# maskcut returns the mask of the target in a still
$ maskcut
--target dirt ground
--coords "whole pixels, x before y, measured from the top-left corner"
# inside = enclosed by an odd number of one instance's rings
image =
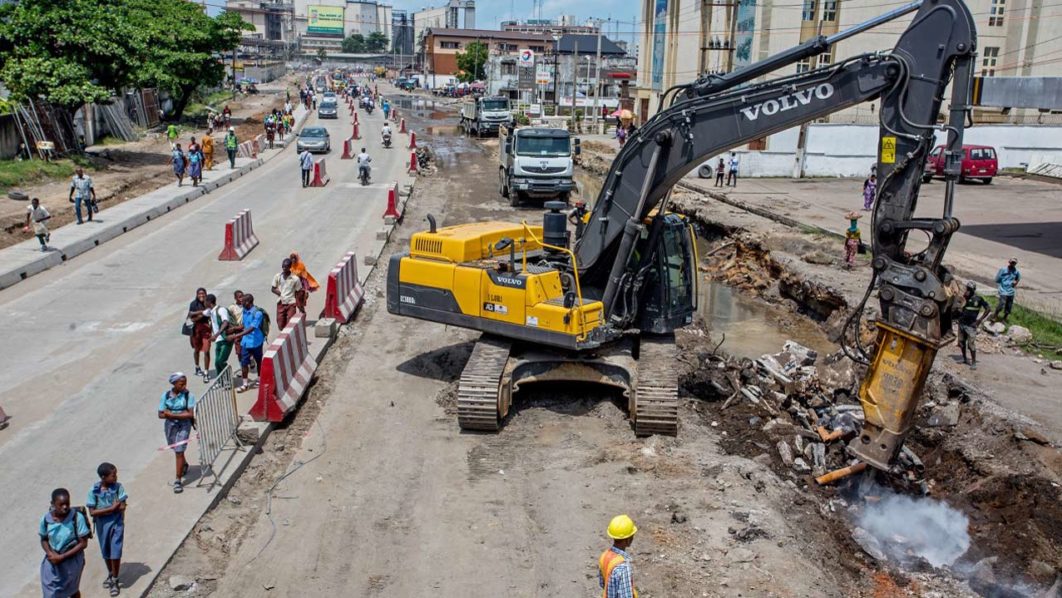
[[[170,147],[165,135],[165,125],[160,125],[138,140],[115,145],[91,147],[88,157],[97,169],[85,172],[92,178],[101,209],[145,194],[175,181],[170,164]],[[283,106],[284,97],[282,89],[295,79],[289,77],[264,86],[260,94],[239,96],[237,100],[228,103],[232,112],[237,134],[240,139],[247,139],[261,133],[261,123],[266,111]],[[53,230],[60,226],[76,221],[73,204],[69,202],[69,179],[18,188],[31,197],[39,197],[52,216],[49,226]],[[33,237],[23,231],[27,202],[10,200],[6,197],[0,201],[0,249]],[[179,141],[185,146],[191,136],[199,138],[206,133],[206,129],[193,129],[184,124]],[[221,136],[216,136],[215,155],[224,156],[223,148],[219,151]]]
[[[851,496],[852,487],[821,488],[778,458],[776,443],[792,443],[795,428],[784,413],[770,415],[746,400],[727,407],[702,374],[711,364],[729,362],[727,341],[704,319],[679,334],[683,378],[679,437],[635,438],[617,396],[591,388],[528,385],[499,434],[461,433],[455,425],[455,385],[477,335],[469,331],[389,315],[384,307],[383,268],[377,268],[367,282],[366,303],[326,356],[301,411],[273,434],[226,498],[203,518],[150,590],[149,596],[557,596],[598,594],[596,558],[607,545],[603,533],[611,515],[628,512],[641,528],[632,548],[636,583],[643,598],[697,596],[1041,596],[1062,568],[1062,503],[1058,500],[1062,460],[1035,424],[1005,411],[949,370],[935,373],[912,445],[925,464],[930,497],[952,505],[969,517],[970,549],[954,565],[941,568],[874,558],[852,538],[852,514],[877,497]],[[697,215],[698,197],[676,197],[699,225],[707,244],[703,276],[725,280],[776,318],[831,333],[861,287],[856,278],[839,275],[836,263],[789,262],[788,256],[832,255],[826,242],[797,235],[767,239],[747,225],[718,217],[725,209]],[[475,142],[454,136],[444,122],[430,143],[440,161],[439,172],[419,183],[403,225],[380,259],[401,248],[430,212],[442,225],[487,219],[538,219],[539,210],[510,208],[496,193],[490,140]],[[946,408],[959,410],[955,424],[930,427],[926,420]],[[850,387],[859,369],[840,366],[833,385]],[[817,363],[844,364],[827,356]]]

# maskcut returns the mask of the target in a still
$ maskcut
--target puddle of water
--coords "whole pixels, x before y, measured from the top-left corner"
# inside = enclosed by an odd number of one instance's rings
[[[464,134],[460,126],[455,124],[444,124],[440,125],[430,125],[425,128],[425,132],[429,135],[434,136],[463,136]]]
[[[701,279],[698,284],[698,313],[712,332],[726,334],[726,339],[720,350],[738,357],[757,358],[764,354],[778,353],[787,340],[793,340],[824,355],[837,350],[837,346],[829,340],[817,325],[785,311],[744,296],[734,289],[716,281]]]

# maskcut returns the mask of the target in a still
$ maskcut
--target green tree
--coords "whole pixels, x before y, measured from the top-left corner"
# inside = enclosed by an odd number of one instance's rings
[[[317,59],[318,61],[323,63],[323,62],[326,58],[327,54],[326,50],[323,48],[319,48],[316,53]]]
[[[342,51],[345,53],[366,53],[366,40],[364,36],[360,34],[352,34],[343,40],[342,45]]]
[[[461,72],[457,75],[462,82],[469,82],[477,80],[481,80],[485,78],[485,67],[488,57],[488,48],[483,42],[476,41],[468,44],[465,52],[457,52],[456,57],[457,65]]]
[[[147,53],[145,36],[126,19],[125,0],[23,0],[0,5],[0,79],[10,92],[13,102],[31,98],[42,98],[70,116],[83,104],[106,101],[119,89],[133,83]]]
[[[207,15],[198,4],[190,2],[158,2],[154,0],[125,0],[128,8],[128,19],[146,40],[149,53],[136,78],[136,84],[141,87],[155,87],[167,91],[173,99],[174,105],[173,117],[178,120],[194,94],[203,87],[215,87],[225,79],[226,66],[220,58],[223,52],[233,52],[238,45],[244,30],[250,30],[254,28],[234,12],[223,12],[213,18]]]
[[[389,40],[385,34],[379,31],[374,31],[366,38],[366,42],[365,44],[367,53],[383,53],[388,51],[388,44]]]

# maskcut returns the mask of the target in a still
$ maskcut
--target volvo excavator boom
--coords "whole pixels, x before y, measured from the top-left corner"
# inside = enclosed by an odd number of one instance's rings
[[[408,256],[393,256],[388,279],[388,307],[391,312],[481,330],[493,337],[474,353],[466,372],[475,371],[477,402],[497,389],[497,417],[503,417],[521,374],[535,380],[555,379],[572,365],[591,366],[602,381],[627,389],[638,431],[638,373],[633,366],[591,361],[586,355],[634,337],[652,354],[652,396],[672,395],[671,374],[661,373],[668,335],[691,321],[695,305],[695,262],[690,235],[682,219],[667,212],[667,195],[680,178],[709,158],[734,147],[867,101],[880,101],[878,194],[871,225],[874,277],[854,321],[875,288],[881,305],[878,342],[872,358],[857,347],[851,356],[871,366],[860,390],[867,425],[850,448],[872,466],[888,469],[909,429],[916,402],[938,348],[951,339],[949,275],[940,260],[959,222],[951,215],[976,45],[974,20],[962,0],[919,0],[829,37],[819,36],[785,52],[724,75],[709,75],[664,92],[661,109],[621,149],[607,174],[589,220],[570,252],[564,245],[564,219],[555,209],[545,216],[543,228],[491,222],[461,225],[414,235]],[[829,50],[836,42],[913,12],[912,20],[892,50],[850,57],[823,68],[763,82],[762,76]],[[936,129],[947,130],[946,203],[940,218],[914,218],[921,175]],[[677,407],[669,397],[655,402],[670,411],[643,429],[675,431]],[[552,356],[513,362],[514,342],[531,349],[552,349]],[[922,231],[929,239],[928,247],[912,253],[906,245],[910,231]],[[942,100],[950,83],[952,96],[946,123],[938,124]],[[637,362],[640,353],[636,339],[629,356]]]

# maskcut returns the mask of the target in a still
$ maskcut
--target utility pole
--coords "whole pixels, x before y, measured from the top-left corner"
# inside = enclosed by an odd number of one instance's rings
[[[236,101],[236,92],[237,88],[236,79],[236,57],[237,53],[238,45],[232,49],[232,55],[232,101]]]
[[[594,86],[594,101],[593,105],[594,115],[594,132],[600,134],[601,132],[599,129],[599,99],[601,87],[600,79],[601,65],[601,46],[602,42],[601,27],[601,19],[596,19],[595,21],[597,28],[597,41]]]
[[[578,43],[577,39],[574,43],[574,50],[572,62],[573,67],[572,80],[572,93],[571,122],[571,129],[574,134],[576,131],[576,92],[578,63]]]

